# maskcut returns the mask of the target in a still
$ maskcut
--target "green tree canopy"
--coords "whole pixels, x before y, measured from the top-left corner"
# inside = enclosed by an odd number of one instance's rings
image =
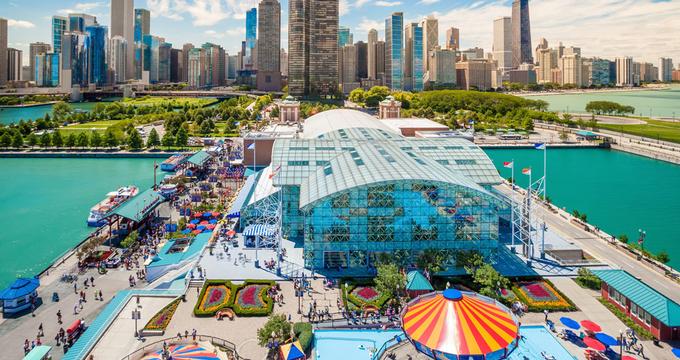
[[[154,148],[160,145],[160,141],[159,136],[155,128],[152,128],[149,134],[149,136],[147,140],[147,145],[146,143],[147,148]]]
[[[22,148],[24,144],[24,140],[21,133],[17,131],[14,135],[12,139],[12,147],[17,148]]]
[[[34,147],[38,144],[39,140],[36,134],[32,133],[30,134],[29,134],[27,139],[29,147]]]
[[[55,103],[52,108],[52,112],[55,118],[61,120],[59,121],[63,120],[74,111],[71,105],[65,102],[61,101],[56,103]]]
[[[53,132],[52,139],[52,145],[56,147],[60,147],[63,146],[63,139],[59,131],[57,130]]]
[[[5,132],[0,139],[0,145],[4,148],[9,148],[12,144],[12,136],[9,132]]]
[[[66,137],[65,142],[65,146],[69,148],[72,148],[76,146],[76,137],[75,133],[72,132]]]
[[[143,145],[143,140],[139,133],[136,129],[133,129],[130,133],[127,139],[127,143],[128,147],[132,150],[138,150],[142,149]]]
[[[40,145],[45,148],[50,147],[52,143],[52,138],[48,132],[45,132],[41,135],[40,140]]]
[[[87,148],[89,145],[89,138],[87,134],[88,133],[82,132],[78,134],[76,142],[77,147],[83,148]]]
[[[183,127],[180,127],[180,128],[177,133],[176,137],[176,141],[175,145],[179,147],[186,147],[188,144],[188,140],[189,138],[187,130]]]
[[[95,148],[101,147],[102,143],[102,138],[98,132],[97,131],[93,131],[90,136],[90,145]]]
[[[104,138],[104,142],[107,147],[112,148],[113,148],[119,145],[118,140],[114,133],[110,129],[105,132]]]
[[[287,318],[285,314],[272,314],[262,328],[258,329],[257,332],[258,344],[264,348],[272,339],[272,334],[274,334],[277,340],[281,343],[286,340],[287,340],[290,335],[292,327],[291,323],[287,321]]]
[[[166,131],[162,139],[162,145],[167,147],[171,147],[175,145],[175,138],[172,134],[172,133]]]
[[[397,296],[400,289],[403,290],[406,284],[406,279],[402,272],[399,269],[396,264],[380,264],[377,268],[377,275],[374,281],[378,290],[383,293],[390,293]]]

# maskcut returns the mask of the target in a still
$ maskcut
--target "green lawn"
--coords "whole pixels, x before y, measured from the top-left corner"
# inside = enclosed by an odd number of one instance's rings
[[[131,99],[125,99],[123,103],[127,105],[140,106],[144,106],[161,105],[170,102],[174,108],[178,108],[187,105],[191,106],[194,105],[202,107],[208,106],[213,104],[217,102],[218,100],[214,98],[200,98],[178,97],[141,97],[143,98]]]
[[[668,122],[656,120],[645,120],[648,124],[632,125],[620,125],[598,124],[598,128],[621,132],[633,135],[671,142],[680,143],[680,123]]]
[[[115,125],[122,120],[109,120],[107,121],[98,121],[80,124],[71,125],[64,127],[59,128],[59,131],[64,135],[74,134],[77,135],[83,132],[90,133],[93,131],[96,131],[100,133],[104,133],[107,129]]]

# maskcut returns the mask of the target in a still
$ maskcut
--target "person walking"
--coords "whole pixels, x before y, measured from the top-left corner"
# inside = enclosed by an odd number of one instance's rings
[[[549,311],[550,310],[546,309],[544,311],[544,319],[547,324],[548,321]]]
[[[196,341],[197,331],[194,327],[192,330],[192,340],[195,341]]]
[[[42,321],[39,325],[38,330],[38,337],[40,337],[44,336],[43,325]]]
[[[62,324],[62,314],[60,310],[58,310],[57,314],[58,324]]]

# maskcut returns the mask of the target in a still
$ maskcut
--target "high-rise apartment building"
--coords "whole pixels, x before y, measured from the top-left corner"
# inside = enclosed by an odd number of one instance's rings
[[[439,33],[438,20],[433,16],[429,16],[423,20],[421,24],[423,35],[423,48],[422,52],[423,58],[423,75],[429,70],[429,66],[430,52],[436,49],[439,45]]]
[[[183,51],[179,49],[171,49],[170,62],[170,82],[177,83],[181,82],[181,77],[184,70],[183,55]]]
[[[237,70],[240,69],[239,65],[239,56],[237,55],[229,55],[231,56],[227,56],[228,61],[227,68],[227,73],[226,78],[230,80],[232,80],[236,79],[237,75]],[[284,64],[283,61],[282,59],[282,64]]]
[[[64,32],[68,30],[68,18],[61,16],[52,16],[52,48],[55,53],[61,53],[61,48],[62,36]]]
[[[640,81],[648,83],[655,82],[659,80],[659,68],[651,63],[640,63]]]
[[[353,35],[351,32],[349,27],[343,26],[339,26],[338,31],[338,47],[342,47],[346,45],[352,45],[353,43]]]
[[[35,60],[37,55],[49,53],[51,50],[51,45],[41,42],[36,43],[31,43],[29,46],[29,78],[23,79],[29,81],[35,81],[35,71],[36,67],[35,64]]]
[[[135,69],[134,70],[134,79],[142,79],[143,63],[143,37],[146,35],[150,35],[150,11],[146,9],[134,9],[134,43],[128,43],[128,51],[133,51]]]
[[[558,59],[558,55],[556,50],[548,48],[543,49],[539,49],[537,53],[539,57],[537,61],[541,64],[536,68],[537,78],[537,83],[542,84],[553,82],[552,71],[559,66]]]
[[[296,96],[327,96],[336,94],[338,87],[338,42],[339,0],[289,0],[289,69],[288,73],[290,94]]]
[[[534,59],[537,65],[540,65],[540,60],[539,51],[543,49],[548,49],[549,45],[548,46],[548,41],[544,38],[540,38],[539,42],[535,50],[535,55]]]
[[[77,32],[84,33],[87,27],[92,26],[97,24],[97,20],[95,16],[81,13],[75,14],[68,14],[68,27],[69,25],[68,31],[73,32]]]
[[[404,88],[403,73],[403,30],[403,13],[399,12],[395,12],[385,20],[385,85],[392,90],[401,90]]]
[[[385,58],[386,54],[386,48],[385,41],[377,41],[375,47],[376,69],[376,80],[380,80],[382,84],[384,84],[385,78],[385,66],[386,62]]]
[[[423,91],[423,77],[424,73],[423,62],[424,62],[423,55],[424,48],[423,43],[423,28],[417,23],[406,24],[404,41],[405,45],[404,58],[404,89],[410,91]]]
[[[356,52],[356,76],[358,80],[365,79],[368,77],[368,44],[362,41],[359,41],[354,44]]]
[[[494,20],[494,29],[493,46],[492,51],[494,60],[498,62],[499,69],[504,71],[512,68],[512,43],[512,18],[508,17],[502,17]]]
[[[189,62],[189,54],[192,49],[194,49],[194,45],[189,43],[183,45],[182,52],[184,68],[182,73],[181,76],[181,82],[188,82]]]
[[[123,36],[113,36],[109,42],[109,66],[112,76],[111,82],[114,84],[118,84],[126,82],[127,78],[127,62],[128,42]]]
[[[86,40],[88,36],[84,33],[80,32],[72,32],[68,31],[63,33],[62,40],[62,48],[60,66],[61,64],[60,80],[60,84],[63,90],[69,91],[74,87],[88,87],[89,62],[88,58],[89,52],[86,46]]]
[[[257,62],[257,89],[261,91],[280,91],[282,86],[281,81],[281,58],[280,54],[281,44],[281,8],[278,0],[262,0],[259,4],[258,21]]]
[[[280,67],[283,78],[288,76],[288,55],[287,51],[283,48],[281,48],[280,53]]]
[[[615,59],[616,65],[616,86],[626,87],[630,87],[635,85],[634,79],[633,57],[618,57]]]
[[[340,72],[341,76],[340,79],[343,91],[346,94],[359,87],[356,75],[357,73],[357,61],[356,47],[351,44],[345,45],[341,48],[342,53],[340,63]]]
[[[561,85],[572,85],[578,88],[583,86],[582,75],[582,60],[579,54],[575,53],[569,53],[561,57],[559,62],[560,66],[559,66],[561,73],[562,78]]]
[[[452,27],[448,29],[447,28],[446,35],[446,44],[445,42],[446,49],[453,50],[459,50],[460,48],[460,31],[458,28]]]
[[[45,54],[40,54],[36,55],[35,64],[35,73],[34,75],[36,86],[41,87],[55,87],[59,86],[60,66],[60,53],[47,53]]]
[[[431,87],[439,89],[442,88],[454,88],[457,82],[456,75],[456,51],[454,50],[438,48],[430,52],[429,58],[430,68],[427,75],[427,79]]]
[[[7,81],[22,81],[22,63],[23,51],[13,48],[8,48],[6,52],[7,60],[7,72],[6,70]]]
[[[659,74],[658,79],[663,82],[669,82],[673,80],[672,78],[673,66],[673,60],[670,58],[660,58],[659,61]]]
[[[592,61],[590,79],[590,84],[596,86],[607,86],[611,84],[612,80],[610,77],[610,70],[609,72],[610,65],[610,61],[603,59],[593,59]]]
[[[111,0],[111,36],[122,36],[128,44],[133,44],[135,40],[135,17],[134,0]],[[129,80],[135,77],[135,54],[132,52],[127,52],[126,75]]]
[[[376,44],[378,41],[378,33],[376,29],[370,29],[368,33],[367,56],[367,78],[375,80],[377,78],[376,69]]]
[[[0,18],[0,85],[4,85],[7,81],[8,65],[8,56],[7,52],[8,46],[8,22],[5,18]]]
[[[257,31],[258,21],[257,8],[252,8],[246,12],[246,45],[244,59],[244,68],[248,69],[252,69],[256,67],[255,55],[257,40]]]
[[[482,91],[489,90],[492,86],[492,74],[496,69],[495,62],[492,62],[485,59],[475,59],[461,62],[456,64],[456,74],[457,84],[462,88],[466,90],[472,90],[474,89]]]
[[[225,84],[226,68],[226,54],[223,48],[218,45],[210,43],[204,43],[202,47],[205,54],[205,81],[204,86],[209,88],[213,87],[222,86]]]
[[[85,45],[88,52],[88,83],[97,86],[102,86],[107,84],[108,69],[106,55],[106,47],[108,36],[108,29],[100,24],[86,27],[87,36],[85,40]]]
[[[163,41],[159,46],[159,56],[158,79],[158,83],[166,83],[170,82],[171,72],[171,64],[172,44]]]
[[[187,82],[189,87],[197,89],[197,88],[201,88],[205,85],[206,71],[206,60],[205,51],[201,48],[195,48],[191,47],[188,52],[187,75]]]
[[[155,84],[159,82],[159,64],[160,56],[159,58],[160,45],[164,42],[162,38],[151,35],[144,35],[142,39],[143,51],[142,83],[147,84]]]
[[[512,7],[512,14],[513,44],[512,48],[513,58],[512,67],[519,67],[520,64],[527,63],[533,63],[530,20],[529,9],[529,0],[514,0]]]

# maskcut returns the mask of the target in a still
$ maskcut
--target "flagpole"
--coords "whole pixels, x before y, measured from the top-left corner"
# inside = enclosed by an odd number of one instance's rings
[[[543,188],[544,196],[544,200],[547,204],[548,200],[547,193],[547,142],[544,146],[544,177],[543,182],[544,190]]]
[[[529,216],[528,223],[528,227],[529,240],[528,238],[529,245],[528,254],[529,259],[532,259],[534,251],[533,250],[533,243],[531,239],[531,211],[532,189],[532,167],[529,167],[529,174],[528,201],[528,212]]]
[[[514,254],[515,248],[514,236],[515,230],[514,213],[515,199],[515,195],[514,191],[515,187],[514,185],[515,181],[514,174],[514,159],[512,159],[511,174],[511,250]]]

